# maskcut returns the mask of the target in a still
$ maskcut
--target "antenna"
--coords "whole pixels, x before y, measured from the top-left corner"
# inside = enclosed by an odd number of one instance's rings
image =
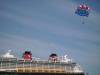
[[[12,50],[8,50],[8,53],[11,53]]]

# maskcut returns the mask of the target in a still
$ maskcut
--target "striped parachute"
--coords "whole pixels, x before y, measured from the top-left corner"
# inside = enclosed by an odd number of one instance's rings
[[[90,12],[90,8],[86,5],[84,4],[80,4],[82,5],[79,5],[75,11],[75,15],[76,14],[83,17],[88,17]],[[84,22],[85,21],[81,22],[84,23]]]

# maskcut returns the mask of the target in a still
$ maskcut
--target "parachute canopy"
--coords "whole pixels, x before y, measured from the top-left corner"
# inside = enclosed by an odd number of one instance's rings
[[[82,4],[78,6],[75,12],[76,14],[80,16],[84,16],[88,17],[89,16],[89,12],[90,8],[86,5],[84,4]]]

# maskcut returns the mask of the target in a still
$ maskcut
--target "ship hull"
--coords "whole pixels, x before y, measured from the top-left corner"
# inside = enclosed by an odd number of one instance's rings
[[[0,72],[0,75],[86,75],[83,73],[31,73],[25,72],[27,73],[19,72]]]

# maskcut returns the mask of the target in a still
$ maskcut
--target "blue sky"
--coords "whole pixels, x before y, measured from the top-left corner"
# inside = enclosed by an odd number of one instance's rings
[[[12,49],[13,52],[16,56],[21,57],[22,53],[26,50],[31,50],[33,55],[33,56],[47,59],[50,54],[54,52],[61,56],[65,54],[67,54],[75,61],[80,64],[85,72],[89,72],[90,74],[91,75],[99,75],[100,73],[99,69],[100,69],[100,23],[100,8],[99,10],[100,4],[99,6],[100,1],[98,0],[85,0],[85,3],[90,6],[91,12],[90,10],[90,14],[88,18],[84,18],[85,24],[82,24],[82,17],[79,16],[74,13],[77,6],[83,2],[82,0],[8,0],[0,0],[0,54],[1,56],[3,52],[4,54],[8,49]]]

